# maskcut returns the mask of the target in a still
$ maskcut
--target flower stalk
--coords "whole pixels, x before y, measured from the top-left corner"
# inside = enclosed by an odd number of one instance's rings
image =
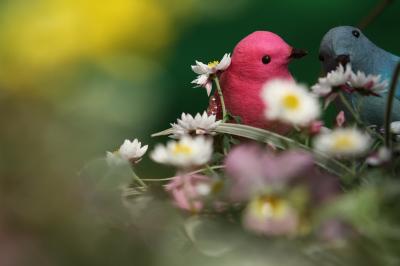
[[[391,131],[390,126],[392,115],[392,111],[394,98],[400,72],[400,63],[399,63],[396,68],[392,79],[388,95],[386,108],[385,115],[384,125],[385,131],[385,146],[389,148],[391,148],[392,145],[391,140]]]
[[[224,98],[220,84],[219,79],[216,75],[214,78],[215,85],[216,83],[217,91],[219,96],[222,109],[223,122],[226,122],[227,118],[228,118],[227,113],[226,107],[225,105]]]

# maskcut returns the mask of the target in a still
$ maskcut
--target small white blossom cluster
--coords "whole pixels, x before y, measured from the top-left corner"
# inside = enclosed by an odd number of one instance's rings
[[[350,63],[344,67],[343,65],[339,65],[336,70],[329,72],[326,77],[319,78],[318,83],[312,86],[313,93],[319,96],[327,98],[326,104],[328,104],[335,99],[339,91],[343,90],[350,93],[357,92],[363,95],[367,95],[379,96],[383,92],[388,85],[388,83],[386,80],[382,81],[380,75],[367,75],[361,71],[353,72]]]
[[[177,120],[177,123],[172,123],[171,134],[172,138],[178,139],[178,141],[169,141],[166,146],[158,145],[152,153],[151,158],[155,161],[160,163],[172,165],[181,168],[189,168],[199,166],[207,163],[211,158],[213,150],[212,143],[212,139],[206,137],[206,135],[215,135],[214,131],[221,121],[216,121],[216,115],[208,115],[206,111],[202,115],[199,113],[194,116],[188,114],[182,113],[181,118]]]
[[[179,140],[167,142],[167,145],[158,145],[150,156],[153,160],[160,163],[172,165],[184,169],[199,166],[207,163],[211,158],[213,150],[212,143],[212,139],[206,137],[206,135],[215,135],[214,129],[222,122],[216,120],[216,114],[208,115],[206,111],[202,114],[198,113],[194,116],[183,113],[176,123],[171,123],[171,137]],[[231,56],[227,52],[220,61],[215,61],[205,64],[197,60],[195,65],[191,66],[192,70],[198,75],[196,79],[191,82],[197,86],[205,88],[208,96],[211,94],[213,79],[220,73],[228,68],[231,63]]]

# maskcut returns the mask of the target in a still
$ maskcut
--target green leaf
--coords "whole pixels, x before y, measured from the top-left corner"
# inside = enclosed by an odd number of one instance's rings
[[[85,194],[85,199],[84,203],[89,213],[90,212],[94,219],[102,223],[123,223],[127,218],[127,213],[123,205],[122,196],[123,189],[127,188],[133,182],[133,171],[128,163],[114,166],[109,165],[105,159],[97,159],[86,164],[79,174],[80,176]]]
[[[332,158],[322,153],[314,151],[310,148],[305,145],[300,143],[297,141],[292,139],[270,131],[259,128],[239,124],[227,123],[221,123],[215,130],[216,133],[225,134],[229,134],[227,135],[242,137],[264,143],[271,144],[279,149],[284,150],[289,148],[295,148],[302,149],[309,152],[313,153],[315,157],[315,163],[322,168],[334,174],[339,176],[348,175],[354,176],[354,172],[348,167],[339,161]],[[167,135],[172,134],[172,129],[168,129],[154,134],[153,133],[152,137],[163,136]],[[226,144],[224,139],[224,146]]]
[[[270,131],[245,125],[234,124],[228,123],[222,123],[216,128],[215,132],[223,134],[228,134],[248,138],[256,141],[274,145],[276,147],[283,150],[290,146],[291,147],[299,148],[312,153],[315,155],[316,164],[321,167],[334,174],[341,176],[345,174],[354,174],[347,166],[336,160],[331,158],[326,155],[322,153],[313,151],[308,147],[292,139]]]
[[[238,238],[225,222],[218,221],[217,219],[210,219],[203,217],[197,216],[193,216],[185,221],[184,226],[185,231],[188,237],[191,241],[198,251],[207,256],[212,257],[220,257],[226,254],[235,248],[238,244]]]

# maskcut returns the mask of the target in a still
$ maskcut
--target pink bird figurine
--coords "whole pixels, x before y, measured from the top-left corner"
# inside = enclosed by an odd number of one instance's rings
[[[236,116],[240,116],[244,124],[273,131],[279,133],[284,134],[288,132],[289,126],[280,123],[276,121],[267,121],[264,115],[265,108],[268,108],[261,99],[261,87],[268,81],[276,78],[293,80],[293,78],[288,69],[288,65],[293,58],[300,58],[308,54],[304,50],[292,48],[279,36],[271,32],[265,31],[256,31],[243,39],[238,43],[234,49],[230,67],[220,75],[220,82],[225,100],[226,108],[231,115]],[[210,98],[209,111],[215,113],[221,118],[221,111],[218,94]]]

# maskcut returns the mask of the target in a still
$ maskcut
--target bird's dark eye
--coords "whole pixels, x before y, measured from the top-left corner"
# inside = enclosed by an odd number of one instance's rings
[[[353,30],[352,33],[353,36],[357,38],[359,38],[360,34],[361,33],[357,30]]]
[[[264,55],[266,56],[263,56],[262,60],[263,64],[267,64],[270,63],[271,59],[272,58],[268,55]]]
[[[319,54],[319,58],[318,56],[319,61],[323,62],[324,60],[324,56],[321,54]]]

